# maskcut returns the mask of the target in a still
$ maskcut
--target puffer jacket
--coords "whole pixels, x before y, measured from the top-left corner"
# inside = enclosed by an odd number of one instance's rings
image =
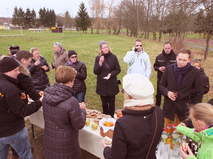
[[[44,151],[45,159],[80,159],[80,148],[78,139],[79,133],[79,129],[83,128],[85,124],[86,118],[86,111],[80,109],[78,101],[72,96],[73,92],[72,88],[69,87],[62,84],[56,84],[45,89],[43,101],[43,109],[45,125],[44,132]]]
[[[200,132],[195,132],[194,129],[188,128],[183,126],[179,126],[175,129],[177,129],[177,131],[192,139],[193,141],[197,142],[201,146],[198,151],[197,157],[193,156],[194,157],[189,157],[186,159],[213,159],[213,127],[211,127],[207,129]]]

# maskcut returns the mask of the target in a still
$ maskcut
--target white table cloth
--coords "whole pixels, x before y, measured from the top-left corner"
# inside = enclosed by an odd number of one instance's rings
[[[90,153],[102,159],[104,158],[103,155],[103,150],[104,148],[102,142],[103,138],[99,133],[98,131],[94,131],[89,127],[85,127],[79,131],[79,139],[80,147]],[[35,125],[43,129],[44,129],[44,123],[43,112],[41,108],[40,110],[30,116],[29,121],[30,119],[31,124]]]

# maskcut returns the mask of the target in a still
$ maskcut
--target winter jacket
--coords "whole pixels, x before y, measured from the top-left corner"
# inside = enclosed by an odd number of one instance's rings
[[[119,91],[117,76],[120,72],[120,66],[117,58],[114,54],[110,53],[107,54],[101,55],[104,56],[104,61],[101,67],[99,64],[99,60],[101,56],[97,56],[95,60],[94,70],[94,74],[98,75],[97,76],[96,93],[102,96],[112,96],[116,95]],[[104,79],[110,72],[111,74],[111,76],[109,80]]]
[[[177,68],[177,64],[171,64],[173,65],[169,65],[165,72],[163,74],[160,84],[160,90],[162,94],[165,98],[164,97],[164,102],[163,109],[165,117],[171,120],[174,120],[175,115],[177,115],[181,121],[185,119],[186,119],[187,114],[188,110],[188,104],[193,104],[201,102],[200,100],[202,95],[201,88],[201,82],[199,77],[199,73],[197,69],[190,65],[188,69],[183,75],[182,81],[178,84],[178,79],[180,78],[177,78],[175,72],[175,68]],[[168,91],[172,91],[177,93],[177,97],[176,101],[172,101],[172,100],[168,98]],[[193,98],[192,96],[193,93]]]
[[[57,67],[61,65],[65,65],[65,64],[68,60],[68,54],[65,49],[62,48],[60,52],[55,52],[54,54],[52,66],[53,68],[57,69]]]
[[[198,143],[200,146],[199,151],[198,149],[197,157],[193,156],[194,157],[189,157],[186,159],[213,159],[213,127],[207,129],[200,132],[195,132],[194,129],[188,128],[183,126],[179,126],[175,129],[177,129],[177,131],[190,138],[194,141]]]
[[[73,88],[75,94],[81,92],[86,92],[86,86],[85,81],[87,77],[87,70],[86,65],[82,62],[78,61],[75,63],[70,62],[72,61],[68,61],[65,65],[73,67],[77,72],[74,83]]]
[[[174,52],[173,53],[173,49],[170,53],[171,54],[166,54],[164,50],[163,49],[162,53],[157,56],[155,60],[154,67],[155,71],[157,71],[157,81],[159,81],[160,82],[163,72],[162,73],[159,69],[159,67],[165,66],[163,67],[168,67],[168,65],[176,63],[176,56]]]
[[[106,147],[104,150],[104,155],[105,159],[156,159],[155,152],[156,154],[156,148],[160,140],[162,131],[163,129],[163,114],[159,107],[154,107],[149,110],[142,111],[136,110],[125,109],[123,112],[124,116],[120,118],[116,121],[112,142],[112,147]]]
[[[25,94],[29,95],[30,98],[35,101],[38,100],[40,100],[38,99],[42,96],[40,96],[38,91],[36,91],[32,82],[32,80],[30,76],[30,72],[25,68],[22,66],[21,65],[19,71],[22,72],[18,75],[17,80],[18,78],[18,86]],[[28,102],[27,98],[26,100],[26,104]]]
[[[56,84],[45,89],[43,101],[42,100],[43,106],[43,110],[45,126],[44,131],[44,151],[45,159],[80,159],[80,149],[78,137],[79,135],[79,129],[83,128],[85,124],[86,116],[86,110],[81,110],[78,101],[72,96],[73,92],[72,88],[69,87],[62,84]]]
[[[32,82],[34,86],[35,89],[41,91],[42,91],[49,86],[49,81],[48,77],[46,73],[47,72],[49,71],[49,67],[46,60],[42,57],[40,57],[40,63],[39,65],[35,65],[35,60],[32,60],[32,63],[30,67],[29,68],[31,74]],[[41,67],[43,66],[47,66],[48,68],[48,70],[45,70]]]
[[[209,80],[208,76],[207,76],[202,68],[200,69],[198,69],[199,75],[200,75],[199,78],[200,76],[201,86],[201,92],[202,94],[200,98],[200,101],[202,101],[203,97],[204,94],[208,93],[210,87]],[[192,93],[192,97],[190,98],[194,98],[195,94],[194,96],[194,93]]]
[[[23,93],[18,87],[18,80],[15,79],[3,74],[0,74],[0,137],[5,137],[10,136],[15,134],[21,130],[25,127],[24,117],[28,116],[32,114],[38,110],[41,106],[41,102],[39,101],[32,102],[31,104],[26,104],[22,99],[21,93]]]
[[[152,68],[149,56],[146,52],[142,51],[140,52],[131,51],[127,52],[127,53],[124,58],[123,57],[124,62],[128,64],[128,69],[127,73],[129,74],[130,73],[138,73],[143,75],[148,78],[150,78],[151,74]]]

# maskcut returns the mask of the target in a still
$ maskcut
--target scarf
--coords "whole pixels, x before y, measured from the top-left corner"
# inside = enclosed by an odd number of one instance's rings
[[[174,67],[175,78],[177,82],[177,86],[179,86],[182,82],[184,77],[191,68],[192,67],[190,63],[189,63],[185,66],[180,68],[176,66],[178,65],[176,63]]]

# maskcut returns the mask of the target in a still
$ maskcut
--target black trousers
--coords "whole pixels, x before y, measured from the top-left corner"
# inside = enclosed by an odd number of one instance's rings
[[[111,115],[113,117],[114,116],[115,108],[115,96],[100,96],[102,102],[103,114]]]
[[[162,94],[161,94],[159,86],[160,86],[160,81],[157,81],[157,86],[156,99],[156,106],[160,106],[161,104],[161,98]]]

